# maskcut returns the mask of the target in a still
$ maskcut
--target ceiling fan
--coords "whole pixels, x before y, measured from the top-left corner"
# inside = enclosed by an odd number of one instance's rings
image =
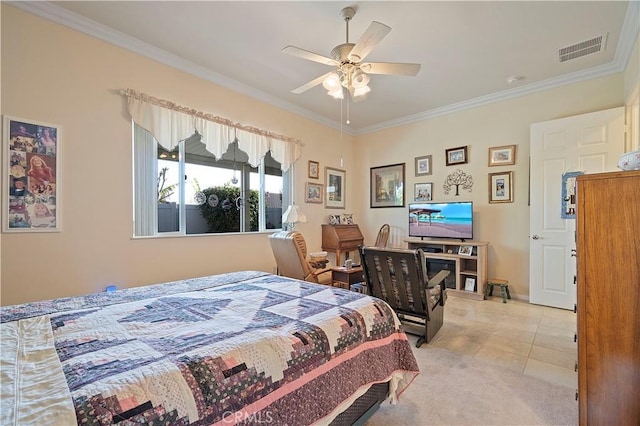
[[[368,62],[363,62],[366,57],[381,41],[391,30],[391,28],[377,21],[373,21],[355,44],[349,42],[349,21],[354,17],[356,10],[350,6],[342,9],[341,14],[346,23],[346,42],[333,48],[330,58],[290,45],[283,48],[282,52],[305,59],[336,67],[336,69],[320,76],[293,90],[293,94],[300,94],[322,83],[329,95],[339,99],[343,99],[343,87],[348,90],[353,101],[357,102],[365,99],[367,93],[371,91],[368,85],[370,78],[369,74],[377,74],[415,76],[419,72],[421,65],[408,63]]]

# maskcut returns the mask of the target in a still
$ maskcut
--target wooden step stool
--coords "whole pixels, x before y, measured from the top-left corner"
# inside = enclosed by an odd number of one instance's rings
[[[489,296],[492,296],[494,286],[500,286],[503,303],[507,303],[507,299],[511,299],[511,298],[508,286],[509,281],[502,279],[496,279],[495,278],[487,280],[487,285],[485,291],[484,299],[486,300]]]

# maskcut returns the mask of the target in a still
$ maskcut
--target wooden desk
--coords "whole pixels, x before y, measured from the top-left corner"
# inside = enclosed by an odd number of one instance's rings
[[[322,224],[322,250],[325,251],[335,253],[336,259],[336,265],[342,265],[341,256],[344,251],[345,254],[345,259],[349,257],[349,251],[358,251],[358,247],[364,243],[363,235],[356,224],[350,225],[338,225]]]
[[[362,267],[354,267],[348,270],[343,267],[332,267],[332,286],[339,287],[346,289],[350,289],[351,284],[365,281],[364,272]]]

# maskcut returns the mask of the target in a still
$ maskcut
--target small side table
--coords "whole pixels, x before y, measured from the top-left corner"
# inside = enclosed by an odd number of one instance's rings
[[[509,281],[507,280],[494,278],[490,278],[487,282],[484,298],[486,300],[488,297],[493,295],[493,290],[494,286],[499,286],[501,289],[501,294],[503,303],[507,303],[507,299],[511,299],[511,298],[508,286]]]
[[[363,268],[361,267],[354,267],[350,269],[346,269],[345,267],[334,267],[330,270],[332,270],[332,286],[339,287],[346,289],[350,289],[351,284],[365,281]]]

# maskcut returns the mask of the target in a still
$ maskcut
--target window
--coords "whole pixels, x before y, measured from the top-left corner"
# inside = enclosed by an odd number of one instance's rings
[[[269,151],[257,167],[252,167],[247,154],[239,148],[237,139],[228,145],[227,149],[219,158],[207,151],[198,132],[180,142],[171,152],[158,144],[151,134],[134,123],[134,216],[136,236],[180,235],[192,234],[254,232],[281,228],[282,206],[288,204],[288,177],[290,170],[283,173],[279,162],[273,159]]]

